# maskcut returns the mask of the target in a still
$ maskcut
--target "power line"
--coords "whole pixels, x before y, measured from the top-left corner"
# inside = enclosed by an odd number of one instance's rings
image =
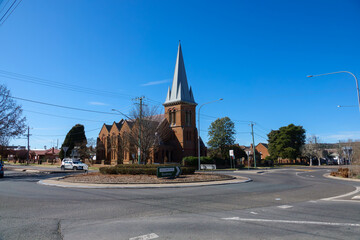
[[[267,135],[269,133],[267,133],[263,130],[260,128],[256,126],[258,125],[255,125],[256,129],[257,130],[261,132],[262,132],[262,133]]]
[[[5,3],[0,11],[0,14],[5,8],[7,4],[8,6],[8,4],[10,0],[6,0],[8,1]],[[0,6],[2,2],[3,4],[3,0],[1,0],[0,4]]]
[[[245,123],[247,124],[254,121],[242,120],[237,120],[231,119],[233,121],[240,122],[241,123]],[[201,116],[211,118],[217,119],[221,117],[212,116],[203,114],[200,114]]]
[[[9,96],[11,98],[24,101],[40,104],[50,106],[61,108],[69,109],[74,110],[88,112],[104,114],[113,115],[119,115],[114,113],[109,112],[105,112],[92,110],[79,108],[65,106],[54,104],[47,103],[39,101],[38,101],[27,99],[17,97]]]
[[[52,137],[61,136],[65,136],[68,134],[62,135],[64,134],[60,135],[32,135],[35,136],[41,137],[54,136]],[[102,128],[97,128],[95,129],[89,130],[85,130],[85,134],[87,132],[97,131],[95,130],[99,130]],[[82,134],[82,132],[80,133],[81,132],[72,134],[73,135],[78,134]]]
[[[11,5],[0,19],[0,23],[1,22],[10,10],[16,2],[18,0],[15,0]]]
[[[0,25],[2,25],[9,17],[18,6],[21,2],[23,0],[20,0],[18,3],[7,16],[5,19]],[[14,1],[14,2],[8,10],[10,10],[13,5],[17,0]],[[0,19],[0,23],[1,21],[8,11],[4,14],[4,16]]]
[[[256,133],[253,134],[258,135],[256,136],[260,137],[266,140],[267,142],[268,140],[268,139]]]
[[[108,91],[90,88],[86,87],[82,87],[77,85],[69,84],[37,77],[27,75],[3,70],[0,70],[0,76],[2,77],[11,79],[40,85],[48,87],[76,92],[78,92],[95,95],[101,96],[105,96],[119,98],[119,97],[134,98],[135,96],[127,94]],[[161,102],[148,98],[147,97],[148,101],[153,102],[158,104],[162,104]]]
[[[25,110],[23,111],[34,113],[48,116],[61,118],[68,119],[80,120],[83,121],[98,122],[104,123],[105,121],[92,120],[88,119],[75,118],[63,116],[52,114],[43,113],[29,110]]]

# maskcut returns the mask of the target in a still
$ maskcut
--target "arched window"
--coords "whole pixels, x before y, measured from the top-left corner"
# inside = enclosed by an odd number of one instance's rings
[[[174,109],[172,113],[173,115],[173,119],[172,117],[173,121],[173,125],[176,125],[176,110]]]
[[[169,121],[170,125],[176,125],[176,109],[169,109]]]

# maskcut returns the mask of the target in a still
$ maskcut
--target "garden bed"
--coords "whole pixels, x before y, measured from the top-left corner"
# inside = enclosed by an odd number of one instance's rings
[[[215,181],[230,180],[235,178],[227,175],[217,174],[201,174],[182,175],[174,179],[164,178],[158,178],[153,175],[142,175],[144,174],[136,175],[123,174],[117,175],[111,174],[91,173],[86,174],[72,175],[61,179],[61,181],[76,183],[104,184],[152,184],[175,183],[183,183],[202,182]]]

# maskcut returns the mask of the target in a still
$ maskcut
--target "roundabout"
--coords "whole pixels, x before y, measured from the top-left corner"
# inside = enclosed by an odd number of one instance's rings
[[[221,174],[205,174],[183,175],[177,178],[172,179],[170,178],[157,178],[156,176],[140,175],[104,175],[97,173],[89,173],[91,174],[74,175],[52,178],[44,180],[41,180],[37,183],[44,185],[71,188],[147,188],[168,188],[191,187],[209,186],[214,185],[235,184],[248,182],[252,180],[246,177],[225,175]]]

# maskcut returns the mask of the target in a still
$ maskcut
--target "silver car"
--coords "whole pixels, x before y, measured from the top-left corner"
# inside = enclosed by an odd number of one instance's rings
[[[63,158],[61,168],[63,170],[69,169],[70,170],[83,170],[88,171],[88,165],[81,162],[80,159]]]

